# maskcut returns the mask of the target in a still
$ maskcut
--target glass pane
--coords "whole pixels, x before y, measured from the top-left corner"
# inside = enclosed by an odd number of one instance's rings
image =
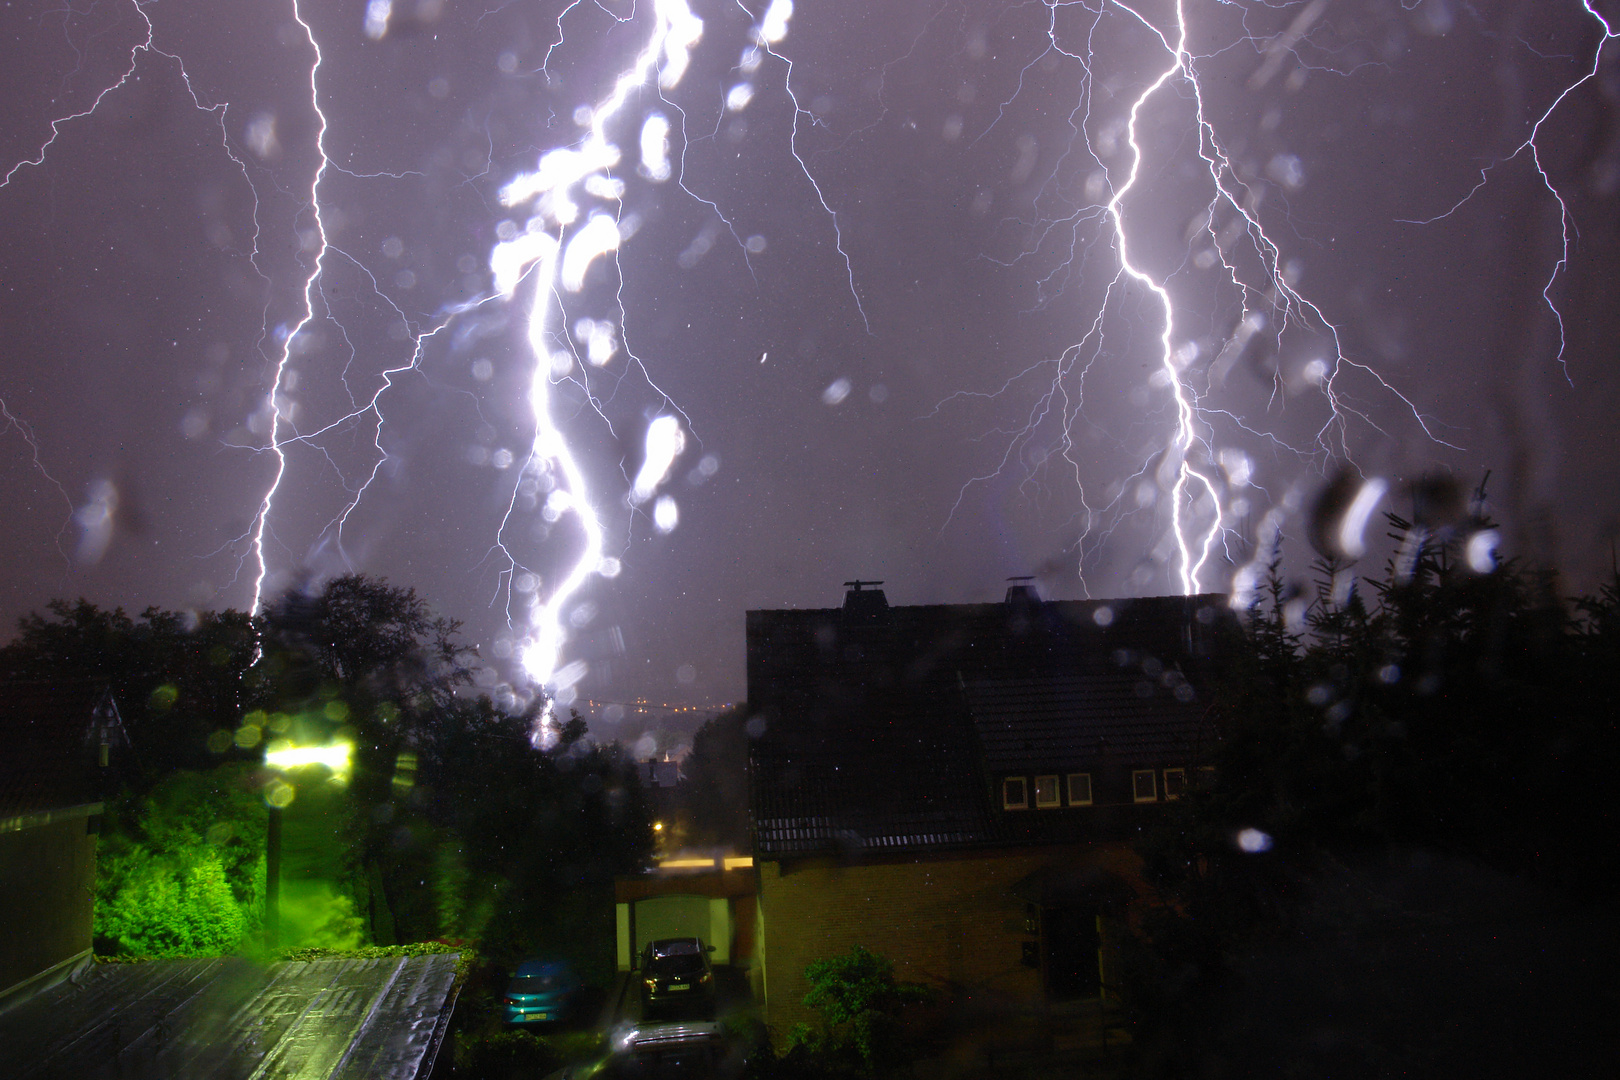
[[[1134,797],[1136,801],[1154,801],[1156,797],[1155,773],[1151,770],[1138,770],[1133,773],[1133,781]]]

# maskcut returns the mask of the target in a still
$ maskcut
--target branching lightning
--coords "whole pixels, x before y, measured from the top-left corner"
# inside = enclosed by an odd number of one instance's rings
[[[1243,603],[1257,566],[1241,554],[1266,550],[1286,511],[1280,500],[1262,515],[1256,538],[1239,535],[1239,521],[1248,514],[1252,468],[1246,455],[1215,449],[1216,432],[1225,429],[1257,438],[1320,470],[1335,462],[1353,462],[1348,429],[1353,422],[1387,435],[1344,384],[1353,375],[1394,402],[1426,440],[1456,450],[1432,418],[1369,361],[1348,351],[1337,323],[1299,288],[1282,246],[1260,214],[1267,186],[1246,178],[1229,153],[1205,104],[1204,56],[1193,51],[1186,0],[1175,0],[1169,25],[1161,25],[1135,0],[1045,0],[1047,50],[1022,68],[1013,95],[1001,104],[984,137],[1025,89],[1025,77],[1046,54],[1079,63],[1082,93],[1069,121],[1084,155],[1098,170],[1086,188],[1096,201],[1031,228],[1032,241],[1012,263],[1030,257],[1060,228],[1074,229],[1074,246],[1059,266],[1039,279],[1043,289],[1071,276],[1080,258],[1081,228],[1106,222],[1087,250],[1111,249],[1114,267],[1081,339],[1050,360],[1035,361],[993,393],[954,395],[936,406],[935,415],[952,401],[1001,396],[1025,378],[1041,377],[1035,403],[1009,437],[994,469],[962,487],[952,517],[970,488],[1003,473],[1051,418],[1060,424],[1055,453],[1066,465],[1080,496],[1079,575],[1083,587],[1088,557],[1097,554],[1121,521],[1150,506],[1162,515],[1162,569],[1184,595],[1212,587],[1213,555],[1222,548],[1233,572],[1234,602]],[[1168,431],[1099,506],[1088,495],[1072,430],[1086,415],[1086,379],[1096,366],[1120,352],[1107,339],[1121,333],[1120,308],[1132,296],[1148,299],[1157,329],[1151,388],[1168,393]],[[1183,108],[1209,194],[1198,228],[1180,266],[1166,275],[1139,254],[1136,221],[1165,209],[1144,204],[1140,189],[1145,169],[1164,170],[1178,162],[1153,156],[1143,136],[1144,112],[1152,106],[1156,113]],[[1301,373],[1326,404],[1326,417],[1309,442],[1292,445],[1271,425],[1214,405],[1210,395],[1232,364],[1262,338],[1275,353],[1289,332],[1312,335],[1326,347]],[[1542,163],[1537,138],[1545,124],[1576,89],[1596,76],[1602,47],[1616,34],[1588,0],[1576,0],[1601,29],[1591,64],[1535,118],[1523,142],[1507,157],[1482,169],[1476,186],[1442,214],[1412,224],[1427,224],[1454,213],[1485,185],[1494,166],[1526,154],[1560,210],[1564,244],[1541,293],[1559,328],[1559,362],[1564,359],[1564,327],[1551,291],[1569,259],[1573,222],[1568,205]],[[1146,73],[1113,118],[1104,115],[1097,89],[1098,34],[1109,18],[1136,24],[1165,58],[1165,67]],[[1218,354],[1200,356],[1196,332],[1184,327],[1195,316],[1177,298],[1172,281],[1190,266],[1220,274],[1241,309]],[[1262,88],[1291,60],[1304,64],[1295,51],[1327,13],[1328,0],[1310,0],[1298,6],[1281,33],[1243,39],[1261,55],[1249,88]],[[1281,409],[1289,389],[1277,370],[1268,409]],[[1083,22],[1078,45],[1068,45],[1059,18]],[[1389,485],[1372,477],[1362,491],[1376,503]],[[1150,481],[1161,497],[1141,499]],[[1357,504],[1363,526],[1373,506]],[[1064,175],[1072,146],[1053,175]],[[1037,463],[1022,482],[1033,483]],[[1138,506],[1125,502],[1135,490]]]
[[[1187,595],[1226,584],[1241,598],[1253,560],[1288,512],[1290,493],[1260,490],[1256,464],[1226,443],[1256,444],[1320,472],[1353,459],[1353,433],[1393,429],[1457,450],[1449,430],[1339,330],[1345,316],[1305,287],[1288,250],[1288,161],[1255,166],[1206,100],[1217,59],[1253,52],[1252,90],[1282,79],[1340,14],[1329,0],[1225,0],[1214,6],[1175,0],[1043,0],[1006,9],[1044,22],[1045,42],[968,147],[991,145],[1048,58],[1080,73],[1066,119],[1074,135],[1054,164],[1013,265],[1059,248],[1059,262],[1038,274],[1039,307],[1080,300],[1070,339],[990,391],[954,394],[935,409],[1007,396],[1033,383],[1034,403],[986,437],[1005,441],[989,470],[962,487],[947,526],[973,486],[1019,468],[1020,455],[1056,427],[1055,445],[1030,454],[1022,484],[1039,493],[1038,469],[1051,469],[1080,492],[1072,527],[1081,580],[1126,523],[1150,529],[1150,571]],[[563,29],[607,17],[612,41],[634,35],[636,51],[595,100],[573,112],[574,132],[499,187],[498,243],[477,232],[493,284],[474,284],[431,317],[409,314],[346,237],[335,197],[350,179],[422,177],[422,172],[343,169],[327,148],[343,57],[338,39],[320,40],[323,15],[302,0],[290,0],[299,113],[311,110],[313,167],[296,181],[297,269],[274,282],[263,260],[257,168],[226,127],[231,107],[196,90],[179,55],[158,48],[161,8],[147,0],[129,0],[141,22],[128,58],[89,102],[50,120],[47,137],[0,176],[0,194],[60,150],[58,141],[154,64],[177,71],[195,107],[218,120],[219,147],[253,191],[253,249],[246,257],[286,317],[252,316],[261,331],[251,436],[231,442],[270,468],[236,524],[235,570],[258,610],[278,583],[277,528],[307,496],[297,454],[338,475],[343,494],[320,512],[318,543],[352,566],[344,535],[387,464],[385,402],[401,375],[423,375],[429,347],[450,327],[507,312],[521,323],[522,436],[505,455],[494,536],[477,542],[474,560],[487,543],[525,679],[565,706],[588,670],[570,630],[592,578],[619,574],[618,521],[672,531],[681,515],[667,487],[692,425],[632,346],[622,251],[642,223],[627,205],[627,184],[671,182],[729,230],[752,274],[758,248],[686,172],[688,99],[677,94],[706,28],[687,0],[652,0],[632,6],[565,2],[534,76],[581,45]],[[791,110],[786,147],[826,216],[856,311],[873,334],[849,242],[860,211],[816,176],[814,144],[834,117],[804,91],[812,59],[785,48],[793,0],[734,1],[750,26],[714,126],[749,105],[762,68],[780,81]],[[1447,192],[1403,222],[1424,227],[1458,214],[1508,161],[1528,162],[1560,211],[1562,246],[1540,289],[1558,331],[1558,363],[1565,364],[1565,326],[1556,295],[1577,238],[1574,214],[1538,142],[1573,94],[1598,76],[1602,50],[1619,35],[1592,0],[1559,0],[1589,18],[1599,38],[1591,56],[1466,190]],[[364,348],[349,341],[342,288],[351,271],[404,350],[366,369],[375,387],[351,388],[348,368],[324,373],[344,386],[337,414],[306,421],[295,400],[299,370],[325,328],[335,327],[355,364]],[[1116,481],[1100,494],[1076,432],[1103,430],[1093,388],[1134,350],[1151,353],[1145,384],[1128,405],[1145,442],[1106,432],[1122,457]],[[616,462],[625,484],[615,491],[578,440],[578,414],[628,444],[608,415],[624,379],[607,365],[620,356],[652,390],[639,465]],[[1224,375],[1244,356],[1280,354],[1285,338],[1304,361],[1295,372],[1269,368],[1269,401],[1251,410],[1223,398]],[[0,434],[17,433],[29,444],[34,468],[63,494],[69,525],[80,516],[31,428],[0,399]],[[1389,483],[1369,477],[1354,502],[1341,546],[1354,552]],[[370,0],[362,31],[377,42],[403,17],[389,0]],[[1155,220],[1191,213],[1182,248],[1167,257],[1153,235]],[[1174,169],[1190,174],[1194,195],[1166,208],[1155,185]],[[342,461],[334,437],[359,430],[370,438],[361,467]],[[1243,28],[1228,41],[1208,46],[1204,23],[1221,17]],[[933,11],[902,60],[908,64],[940,23]],[[723,232],[707,218],[692,263]],[[1119,73],[1119,56],[1148,57],[1140,71]],[[718,1],[704,11],[715,23],[738,15]],[[874,130],[890,111],[879,91],[880,117],[843,140]],[[490,142],[483,178],[497,170],[497,135]],[[1081,199],[1062,186],[1089,171]],[[1310,419],[1285,427],[1286,408]]]
[[[1562,89],[1549,106],[1534,120],[1526,137],[1507,155],[1481,168],[1474,186],[1445,211],[1425,219],[1400,219],[1403,223],[1421,226],[1432,224],[1450,217],[1470,202],[1488,183],[1493,170],[1524,155],[1528,156],[1542,185],[1557,204],[1560,219],[1561,243],[1559,254],[1541,290],[1541,296],[1558,329],[1558,346],[1556,359],[1571,385],[1566,359],[1567,334],[1563,314],[1552,295],[1559,278],[1568,266],[1574,230],[1574,220],[1567,202],[1542,162],[1542,148],[1537,141],[1542,129],[1571,94],[1598,76],[1604,46],[1620,34],[1593,5],[1592,0],[1579,0],[1581,7],[1600,28],[1601,37],[1593,51],[1591,66],[1579,78]]]
[[[265,553],[265,538],[276,498],[286,474],[287,458],[282,432],[287,423],[281,399],[295,340],[315,317],[315,293],[327,255],[327,235],[320,204],[320,186],[329,165],[325,144],[327,118],[320,108],[318,80],[323,58],[319,45],[296,0],[292,0],[292,15],[314,51],[315,59],[310,69],[310,101],[317,117],[316,149],[319,162],[311,183],[307,206],[315,228],[317,250],[303,287],[303,312],[298,322],[284,335],[275,365],[269,398],[270,427],[267,448],[275,461],[273,477],[260,503],[250,531],[250,557],[253,563],[251,611],[257,612],[261,606],[268,569]]]
[[[564,665],[566,611],[592,576],[616,576],[620,560],[609,552],[603,504],[560,416],[555,389],[571,382],[609,431],[613,430],[592,382],[592,371],[623,354],[663,403],[663,413],[649,418],[644,464],[622,496],[630,517],[643,514],[663,533],[675,528],[679,514],[673,497],[659,492],[685,445],[684,412],[662,391],[628,341],[619,250],[638,225],[625,211],[619,140],[640,118],[638,172],[652,184],[671,180],[730,229],[746,263],[755,251],[716,201],[697,194],[686,177],[686,113],[664,95],[682,83],[704,27],[685,0],[659,0],[623,13],[575,2],[564,5],[538,72],[569,42],[564,23],[577,15],[606,15],[624,29],[646,26],[643,44],[601,99],[574,112],[584,133],[576,142],[542,153],[534,170],[515,176],[500,187],[499,200],[516,219],[502,221],[488,261],[494,288],[420,325],[387,295],[361,257],[333,242],[326,187],[335,173],[354,179],[421,177],[415,170],[352,170],[339,166],[328,149],[327,54],[302,0],[288,0],[292,25],[312,59],[295,77],[314,122],[307,150],[314,160],[305,188],[277,191],[297,199],[293,228],[301,249],[296,308],[279,321],[267,305],[258,345],[267,362],[267,386],[252,426],[263,441],[229,441],[230,448],[266,456],[272,467],[238,547],[237,577],[246,579],[252,610],[260,609],[277,583],[276,529],[279,514],[305,497],[290,454],[309,450],[337,476],[347,493],[315,548],[330,548],[349,567],[343,533],[387,463],[385,398],[401,374],[420,371],[428,343],[464,315],[504,304],[522,308],[528,364],[525,402],[533,427],[527,452],[520,456],[492,549],[502,560],[509,624],[523,636],[516,652],[528,680],[564,703],[586,668],[580,661]],[[410,342],[408,357],[374,371],[378,385],[357,397],[344,372],[325,372],[349,392],[349,407],[311,424],[299,419],[297,359],[318,347],[318,324],[330,324],[355,360],[358,352],[328,295],[334,267],[353,268]],[[120,71],[86,107],[53,119],[38,151],[13,165],[0,181],[1,190],[22,170],[42,164],[65,129],[103,109],[110,96],[136,78],[143,56],[159,55],[175,64],[197,107],[219,118],[221,148],[240,169],[253,195],[254,246],[248,260],[267,289],[277,284],[260,262],[260,195],[225,126],[230,105],[203,102],[178,56],[156,47],[158,29],[144,0],[130,0],[144,31]],[[740,4],[752,27],[736,68],[750,80],[768,54],[792,66],[771,48],[785,40],[793,9],[792,0],[771,0],[757,17]],[[612,264],[619,283],[612,318],[572,318],[570,299],[588,291],[592,267],[604,259]],[[362,425],[373,425],[371,465],[351,477],[324,440]],[[390,36],[401,15],[389,0],[372,0],[365,10],[364,35],[375,42]],[[518,549],[561,523],[573,530],[546,548],[544,576]],[[804,173],[833,224],[857,309],[861,305],[837,218],[807,167]],[[30,427],[2,409],[5,424],[28,440],[38,469],[52,482]],[[754,90],[746,80],[727,94],[719,115],[745,108]],[[788,85],[796,126],[804,114]],[[519,522],[530,513],[544,519],[538,529]],[[513,597],[526,597],[528,610],[513,611]]]
[[[521,291],[527,305],[526,340],[532,364],[527,399],[535,431],[494,546],[506,562],[508,587],[520,580],[531,599],[525,617],[528,638],[519,652],[527,677],[548,690],[551,701],[567,703],[586,668],[584,662],[562,663],[567,637],[565,611],[592,576],[617,576],[620,559],[607,553],[605,527],[579,458],[554,412],[553,385],[561,379],[578,380],[593,405],[587,374],[573,375],[577,358],[566,348],[566,297],[583,291],[590,268],[598,259],[612,258],[622,290],[623,274],[616,261],[627,232],[623,211],[624,181],[615,174],[623,155],[613,136],[645,91],[682,117],[681,158],[673,166],[669,159],[670,121],[655,109],[643,116],[639,137],[639,172],[655,183],[674,177],[683,191],[714,212],[738,240],[736,231],[715,202],[694,194],[685,182],[685,114],[663,96],[682,81],[704,26],[684,0],[654,0],[650,30],[642,50],[618,76],[607,96],[575,113],[586,132],[577,143],[543,153],[535,170],[513,178],[499,192],[503,206],[531,214],[522,226],[509,221],[489,259],[498,295],[515,303]],[[546,584],[511,549],[521,503],[533,508],[542,494],[546,522],[573,521],[579,533],[578,549],[554,580]],[[684,435],[674,415],[655,416],[647,429],[644,462],[625,497],[633,510],[652,500],[684,445]],[[792,0],[773,0],[755,26],[739,67],[747,75],[758,69],[760,53],[786,37]],[[590,363],[603,363],[616,347],[593,320],[584,320]],[[663,533],[674,528],[679,517],[673,498],[665,494],[653,502],[652,522]],[[745,108],[753,89],[742,83],[728,94],[727,108]],[[675,408],[627,345],[626,352],[670,408]],[[559,15],[557,41],[547,50],[548,59],[565,38],[563,20],[575,7],[571,4]],[[837,217],[815,188],[837,231]]]

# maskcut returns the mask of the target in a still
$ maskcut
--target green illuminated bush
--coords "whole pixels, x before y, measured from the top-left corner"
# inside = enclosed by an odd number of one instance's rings
[[[206,846],[158,857],[145,849],[134,849],[108,864],[96,909],[96,934],[117,944],[118,951],[139,956],[163,957],[219,954],[234,950],[259,924],[261,909],[239,903],[227,879],[225,861]]]
[[[150,796],[113,805],[98,860],[95,930],[100,950],[123,954],[158,957],[218,954],[235,950],[262,926],[266,811],[245,766],[228,765],[206,773],[178,772],[157,785]]]

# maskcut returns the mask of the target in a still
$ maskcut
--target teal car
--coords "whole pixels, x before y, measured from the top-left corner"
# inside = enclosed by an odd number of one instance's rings
[[[508,983],[503,1002],[503,1019],[509,1025],[554,1022],[565,1018],[575,1005],[581,985],[569,964],[557,961],[530,960],[519,964]]]

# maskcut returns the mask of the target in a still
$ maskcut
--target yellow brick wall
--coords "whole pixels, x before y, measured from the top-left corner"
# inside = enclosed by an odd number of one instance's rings
[[[1022,942],[1037,939],[1025,930],[1025,903],[1011,892],[1015,883],[1045,865],[1071,860],[1100,863],[1129,872],[1129,857],[1116,850],[1090,848],[971,854],[950,858],[872,863],[761,863],[759,903],[763,935],[757,953],[765,963],[766,1019],[783,1038],[794,1023],[817,1019],[801,1002],[809,988],[803,974],[808,963],[847,951],[856,943],[895,962],[895,977],[963,993],[1018,1002],[1038,1001],[1042,994],[1041,971],[1021,963]]]

